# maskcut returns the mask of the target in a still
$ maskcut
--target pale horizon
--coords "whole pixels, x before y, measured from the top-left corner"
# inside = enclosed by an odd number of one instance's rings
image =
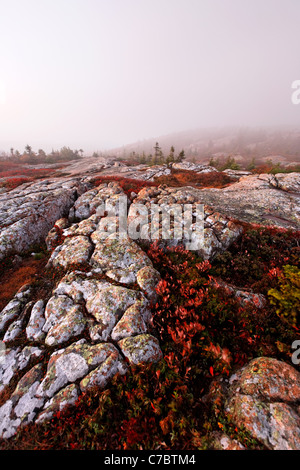
[[[190,129],[228,127],[300,127],[300,105],[293,104],[291,100],[293,82],[300,79],[300,63],[298,46],[300,42],[300,2],[296,0],[184,0],[62,0],[0,0],[0,151],[8,152],[11,147],[22,151],[27,143],[37,151],[40,147],[47,151],[67,146],[83,150],[87,153],[97,150],[106,150],[143,140]]]

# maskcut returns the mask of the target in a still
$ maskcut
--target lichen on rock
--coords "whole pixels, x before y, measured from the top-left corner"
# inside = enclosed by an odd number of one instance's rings
[[[300,417],[297,411],[300,398],[300,373],[290,365],[272,358],[261,357],[253,360],[231,377],[228,395],[225,406],[226,413],[231,415],[232,419],[238,427],[243,426],[252,436],[260,441],[268,448],[274,450],[300,450]]]
[[[162,354],[158,340],[153,336],[149,334],[142,334],[137,336],[124,338],[118,342],[118,344],[122,352],[131,364],[138,364],[142,362],[159,362],[162,358]]]

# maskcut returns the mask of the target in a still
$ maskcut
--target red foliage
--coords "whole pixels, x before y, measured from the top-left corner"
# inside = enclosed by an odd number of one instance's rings
[[[271,172],[272,168],[272,166],[265,164],[261,164],[263,165],[258,166],[253,170],[252,171],[253,174],[267,174]]]
[[[139,417],[134,419],[133,417],[128,420],[123,420],[121,427],[123,446],[124,450],[133,448],[133,446],[146,439],[151,435],[151,430],[157,429],[156,428],[155,420],[152,416],[151,418],[144,416],[144,418]]]
[[[274,287],[272,281],[277,276],[274,276],[276,270],[280,270],[284,265],[289,264],[300,266],[300,249],[299,244],[300,232],[293,231],[281,228],[256,226],[243,223],[244,231],[241,237],[225,252],[217,256],[214,261],[213,275],[229,282],[237,286],[249,289],[266,294],[271,287]]]
[[[7,180],[2,181],[1,185],[10,190],[15,188],[23,183],[32,181],[36,179],[41,178],[48,176],[53,173],[53,170],[46,168],[33,169],[22,166],[22,165],[11,162],[5,162],[0,162],[0,178],[7,178]]]
[[[158,183],[151,182],[140,180],[126,178],[122,177],[114,176],[102,176],[97,178],[94,182],[95,187],[100,185],[100,184],[109,182],[113,181],[118,182],[127,196],[130,197],[132,191],[133,192],[138,193],[140,190],[146,187],[157,187]]]
[[[156,244],[151,245],[147,252],[162,278],[157,287],[158,301],[153,307],[153,334],[158,337],[164,356],[160,363],[131,366],[125,376],[115,376],[106,390],[96,389],[82,394],[74,407],[59,413],[50,421],[41,425],[32,424],[18,433],[11,441],[2,443],[3,448],[15,448],[64,449],[127,450],[134,449],[199,449],[203,444],[201,439],[207,437],[207,431],[223,430],[231,437],[251,446],[257,445],[229,422],[223,413],[224,407],[221,395],[214,396],[207,392],[220,383],[217,377],[225,377],[254,357],[263,355],[290,361],[290,345],[299,335],[295,330],[282,322],[269,306],[259,309],[254,306],[241,305],[235,297],[220,287],[216,289],[210,282],[215,268],[233,273],[232,265],[240,276],[243,271],[248,277],[263,276],[270,282],[280,274],[281,264],[298,244],[294,235],[260,228],[245,232],[243,237],[218,261],[204,261],[195,254],[180,247],[163,250]]]
[[[171,174],[166,176],[162,176],[156,179],[156,183],[162,184],[166,184],[173,187],[180,187],[186,185],[197,187],[206,187],[223,188],[236,181],[226,174],[221,172],[197,173],[193,171],[187,170],[177,170],[173,169]]]
[[[0,312],[20,288],[24,285],[32,282],[36,279],[36,275],[40,273],[43,269],[45,264],[45,260],[43,259],[37,260],[32,257],[22,261],[20,266],[6,270],[2,270],[4,274],[1,277],[0,304]]]
[[[21,178],[12,178],[6,181],[5,180],[4,186],[8,189],[14,189],[19,186],[31,180],[29,178],[25,178],[19,177]]]
[[[0,175],[2,175],[2,172],[18,168],[20,168],[20,165],[16,163],[4,160],[0,161]]]
[[[15,169],[11,169],[6,171],[2,171],[0,172],[0,176],[1,178],[14,176],[17,175],[22,175],[30,177],[41,177],[47,174],[49,174],[49,169],[45,168],[35,169],[30,169],[22,167],[18,167]]]
[[[147,252],[155,266],[162,274],[162,279],[156,288],[160,298],[154,309],[154,325],[160,336],[161,343],[164,344],[165,358],[169,367],[183,376],[189,369],[193,370],[201,365],[205,378],[223,374],[228,375],[234,364],[243,365],[253,357],[263,351],[267,354],[271,354],[270,346],[264,339],[268,321],[272,318],[267,310],[261,309],[253,305],[241,304],[237,298],[225,289],[216,289],[210,282],[212,269],[209,262],[199,261],[194,253],[186,252],[181,248],[170,249],[165,252],[153,243]]]

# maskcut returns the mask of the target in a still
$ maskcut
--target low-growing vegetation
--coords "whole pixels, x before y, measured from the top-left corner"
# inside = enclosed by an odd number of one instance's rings
[[[0,312],[23,285],[34,283],[44,270],[49,255],[46,251],[46,247],[42,245],[31,246],[33,247],[21,256],[17,254],[11,256],[0,261]]]
[[[219,171],[223,171],[227,169],[234,170],[246,170],[251,172],[254,174],[258,174],[267,173],[272,174],[283,173],[300,172],[300,164],[293,164],[285,165],[280,162],[273,162],[272,159],[267,159],[265,162],[257,161],[254,156],[250,161],[246,161],[242,164],[237,163],[236,159],[231,156],[226,157],[228,158],[216,158],[212,157],[209,161],[209,165],[215,167]]]
[[[166,184],[169,186],[174,187],[191,186],[197,188],[201,187],[210,188],[223,188],[237,181],[225,173],[221,172],[209,172],[197,173],[193,171],[187,170],[182,170],[172,169],[170,175],[161,176],[155,179],[155,182],[159,184]]]
[[[55,174],[55,170],[59,167],[53,168],[29,168],[20,163],[16,163],[9,161],[0,161],[0,187],[5,188],[9,190],[14,189],[24,183],[26,183],[42,178],[49,177]]]
[[[139,180],[115,176],[100,176],[95,179],[93,183],[95,187],[96,187],[103,183],[107,183],[113,181],[117,182],[121,187],[126,195],[130,198],[132,192],[137,193],[142,189],[146,187],[156,187],[160,184],[157,182],[152,182]]]
[[[300,326],[300,276],[300,270],[295,266],[291,265],[283,266],[283,272],[281,271],[278,275],[279,286],[277,288],[273,288],[268,291],[268,294],[270,298],[270,303],[276,306],[276,313],[281,316],[294,326]]]
[[[116,376],[106,390],[94,389],[80,396],[76,405],[57,415],[50,421],[41,425],[32,425],[20,430],[14,438],[1,443],[1,449],[96,449],[100,450],[165,449],[179,450],[209,449],[213,447],[212,432],[221,430],[231,437],[236,438],[248,449],[257,449],[262,447],[242,429],[236,428],[224,411],[219,397],[207,400],[210,386],[219,378],[228,378],[231,373],[255,357],[262,356],[276,357],[290,363],[292,342],[300,337],[289,303],[289,297],[294,295],[294,283],[299,287],[299,234],[283,230],[246,226],[243,234],[226,253],[218,256],[212,262],[204,261],[194,253],[178,248],[163,250],[155,243],[146,250],[155,268],[159,270],[162,278],[157,288],[158,300],[153,307],[153,332],[159,339],[163,352],[163,358],[158,364],[141,364],[131,368],[125,376]],[[262,309],[253,304],[242,305],[237,298],[221,287],[217,287],[213,280],[218,279],[265,294],[266,304]],[[280,292],[284,300],[280,302],[280,309],[270,301],[275,291]]]

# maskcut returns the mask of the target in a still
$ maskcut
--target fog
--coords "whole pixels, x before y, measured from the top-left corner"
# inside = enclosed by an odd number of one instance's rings
[[[0,0],[0,150],[8,150],[12,147],[22,150],[26,144],[49,151],[64,145],[89,151],[112,148],[142,139],[197,127],[240,126],[300,126],[300,105],[293,104],[291,100],[293,82],[300,79],[300,0]]]

